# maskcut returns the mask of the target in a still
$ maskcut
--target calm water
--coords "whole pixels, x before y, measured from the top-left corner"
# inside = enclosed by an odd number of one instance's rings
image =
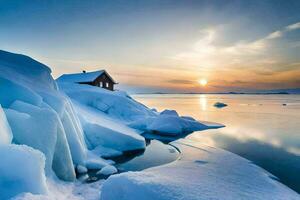
[[[162,142],[155,140],[150,140],[152,141],[148,141],[147,147],[144,152],[143,152],[139,155],[133,155],[133,157],[127,156],[125,160],[116,160],[117,164],[116,166],[120,172],[125,171],[138,171],[152,167],[161,165],[169,163],[174,161],[179,158],[179,153],[177,149],[174,147],[170,145],[163,144]]]
[[[158,95],[133,95],[134,98],[151,108],[157,108],[158,110],[169,109],[175,109],[182,115],[189,115],[199,120],[217,122],[226,125],[226,128],[196,132],[186,137],[188,139],[228,150],[252,161],[275,175],[285,184],[300,193],[300,95],[212,95],[178,94],[174,95],[166,94],[160,94]],[[228,106],[221,109],[216,108],[212,105],[218,101],[226,103]]]

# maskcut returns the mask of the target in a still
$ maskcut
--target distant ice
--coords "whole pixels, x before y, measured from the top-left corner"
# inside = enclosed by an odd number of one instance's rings
[[[216,102],[214,105],[214,107],[218,108],[222,108],[228,106],[227,104],[220,102]]]

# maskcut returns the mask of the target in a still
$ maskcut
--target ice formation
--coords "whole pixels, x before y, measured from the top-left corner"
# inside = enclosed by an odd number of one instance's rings
[[[1,159],[0,166],[0,199],[5,200],[24,192],[29,192],[33,194],[46,194],[48,191],[46,183],[46,178],[44,173],[45,159],[44,155],[38,151],[24,145],[17,145],[10,144],[6,145],[0,145],[0,155]]]
[[[2,51],[0,51],[0,127],[0,145],[10,145],[11,142],[19,145],[26,145],[33,148],[46,158],[42,162],[32,155],[33,159],[28,156],[28,163],[23,159],[25,168],[27,164],[35,162],[39,170],[36,169],[36,175],[41,174],[50,178],[59,178],[66,181],[75,181],[75,168],[78,164],[84,167],[103,162],[103,166],[109,165],[110,163],[94,155],[87,149],[86,138],[83,131],[81,122],[75,113],[71,101],[65,94],[58,90],[56,82],[52,78],[50,69],[46,66],[26,56]],[[27,192],[25,186],[23,191],[20,186],[20,192],[43,193],[44,190],[33,188],[29,184]],[[3,153],[8,146],[2,146],[0,154]],[[34,184],[40,181],[28,178]],[[2,186],[2,188],[8,187],[9,183],[7,186]],[[27,147],[17,147],[23,149]],[[2,182],[3,184],[7,184],[7,182]],[[5,197],[0,199],[7,199]]]
[[[12,140],[12,134],[11,129],[9,125],[5,114],[0,104],[0,145],[3,144],[10,144]]]

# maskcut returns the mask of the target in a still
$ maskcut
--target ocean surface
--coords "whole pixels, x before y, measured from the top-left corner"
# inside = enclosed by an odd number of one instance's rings
[[[300,95],[243,95],[191,94],[140,94],[138,95],[132,95],[133,98],[151,108],[155,108],[159,111],[166,109],[174,109],[181,115],[189,115],[200,121],[207,121],[220,123],[225,125],[226,127],[218,129],[206,130],[192,133],[185,138],[211,146],[225,149],[241,156],[253,162],[278,177],[280,181],[296,191],[300,194]],[[223,108],[217,108],[213,106],[217,102],[222,102],[229,105]]]

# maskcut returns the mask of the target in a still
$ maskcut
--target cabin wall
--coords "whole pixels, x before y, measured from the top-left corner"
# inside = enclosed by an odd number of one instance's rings
[[[113,91],[114,89],[114,84],[111,80],[106,74],[103,74],[97,78],[93,83],[94,87],[95,86],[101,87],[106,89],[111,90]]]

